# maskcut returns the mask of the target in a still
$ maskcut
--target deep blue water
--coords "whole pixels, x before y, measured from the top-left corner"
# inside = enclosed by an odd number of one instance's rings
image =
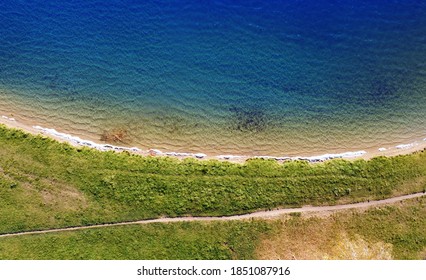
[[[383,143],[403,140],[407,137],[420,137],[426,132],[426,2],[405,0],[384,1],[181,1],[0,1],[0,112],[13,111],[28,119],[38,119],[45,124],[84,134],[84,130],[96,138],[105,129],[123,127],[132,134],[129,142],[144,146],[154,146],[165,149],[216,150],[223,152],[252,151],[266,153],[326,150],[330,147],[335,150],[366,146],[371,147]]]

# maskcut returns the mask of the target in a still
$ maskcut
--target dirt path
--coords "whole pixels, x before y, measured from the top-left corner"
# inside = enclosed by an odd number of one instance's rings
[[[4,234],[0,234],[0,237],[7,237],[24,235],[41,234],[87,229],[107,227],[127,225],[159,223],[184,222],[199,221],[222,221],[239,220],[255,218],[275,218],[283,214],[296,213],[308,213],[306,212],[320,213],[343,210],[365,208],[394,203],[401,201],[418,197],[426,196],[424,192],[395,197],[387,199],[351,204],[328,206],[306,206],[299,208],[279,209],[268,211],[260,211],[247,214],[230,216],[214,217],[188,217],[166,218],[162,218],[147,220],[143,220],[128,222],[122,222],[85,226],[80,226],[64,228],[53,229],[23,232]]]

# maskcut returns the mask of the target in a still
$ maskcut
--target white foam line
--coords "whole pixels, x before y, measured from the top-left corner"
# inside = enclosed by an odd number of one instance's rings
[[[316,156],[305,157],[301,156],[293,157],[288,157],[260,156],[256,156],[250,157],[246,156],[228,155],[222,155],[216,157],[218,158],[227,160],[249,158],[254,158],[267,159],[265,160],[272,159],[277,161],[298,160],[303,160],[311,162],[320,162],[332,159],[339,158],[352,158],[361,156],[367,153],[368,152],[361,150],[363,151],[348,152],[336,154],[327,154]]]
[[[2,118],[5,119],[9,120],[10,121],[17,121],[13,118],[12,118],[2,115]]]
[[[236,155],[220,155],[215,157],[219,158],[217,159],[229,160],[236,159],[240,159],[245,158],[244,156]]]
[[[194,153],[176,152],[165,152],[165,153],[160,150],[156,149],[150,149],[149,148],[148,153],[152,155],[162,156],[166,156],[185,157],[193,157],[201,159],[207,157],[207,155],[203,153]]]
[[[54,129],[46,128],[44,128],[40,126],[33,126],[33,128],[42,132],[56,137],[60,139],[65,140],[69,142],[77,145],[84,146],[92,148],[103,151],[113,150],[118,151],[125,151],[125,150],[134,152],[138,152],[142,151],[138,148],[134,147],[129,148],[125,147],[115,146],[107,144],[99,144],[89,140],[85,140],[80,138],[76,136],[73,136],[69,134],[59,132]]]
[[[165,156],[165,155],[169,156],[184,157],[194,157],[200,159],[205,158],[207,155],[203,153],[182,153],[172,152],[164,153],[157,149],[151,149],[147,151],[143,151],[137,147],[133,147],[129,148],[120,146],[116,146],[108,144],[100,144],[89,140],[85,140],[80,138],[76,136],[73,136],[69,134],[59,132],[54,129],[48,128],[44,128],[40,126],[33,126],[33,128],[42,132],[77,145],[84,146],[96,149],[102,151],[126,151],[137,152],[139,153],[144,152],[148,153],[152,155]]]
[[[89,140],[85,140],[69,134],[59,132],[51,128],[45,128],[37,125],[32,127],[42,132],[43,133],[48,134],[77,145],[89,147],[102,151],[129,151],[139,153],[146,153],[151,155],[160,156],[189,157],[194,157],[200,159],[207,157],[207,155],[203,153],[168,152],[163,152],[157,149],[151,149],[144,151],[136,147],[131,147],[131,148],[106,144],[100,144]],[[253,156],[253,157],[241,155],[221,155],[215,157],[222,160],[237,160],[254,158],[271,159],[278,161],[299,160],[303,160],[311,162],[322,162],[328,160],[339,158],[352,158],[359,157],[366,154],[367,152],[361,149],[360,151],[348,152],[333,154],[325,154],[317,156],[302,157],[304,156],[291,157],[283,156],[279,157],[269,156]],[[418,143],[414,142],[407,144],[401,144],[394,147],[398,149],[407,149],[418,145]],[[15,121],[15,119],[4,116],[1,117],[10,121]],[[379,151],[383,151],[388,150],[385,148],[379,148]],[[426,141],[425,137],[422,141]]]
[[[395,146],[395,148],[400,149],[407,149],[415,146],[418,145],[418,144],[414,142],[415,143],[403,144],[402,144]]]
[[[353,158],[361,156],[367,153],[366,151],[360,150],[362,151],[349,152],[334,154],[325,154],[317,156],[305,157],[294,157],[291,159],[306,160],[310,162],[321,162],[332,159],[341,158]]]
[[[42,132],[77,145],[89,147],[102,151],[128,151],[141,153],[142,152],[157,156],[193,157],[200,159],[207,157],[207,155],[203,153],[165,152],[157,149],[149,149],[148,151],[144,151],[136,147],[129,148],[120,146],[116,146],[108,144],[100,144],[89,140],[85,140],[69,134],[59,132],[51,128],[44,128],[40,126],[33,126],[33,128]],[[226,160],[231,160],[255,158],[270,159],[279,161],[294,160],[305,160],[311,162],[320,162],[337,158],[352,158],[361,156],[367,153],[366,151],[356,151],[354,152],[348,152],[336,154],[326,154],[317,156],[305,157],[288,157],[260,156],[248,157],[250,156],[232,155],[220,155],[215,158]],[[7,118],[6,116],[2,116],[3,118]]]

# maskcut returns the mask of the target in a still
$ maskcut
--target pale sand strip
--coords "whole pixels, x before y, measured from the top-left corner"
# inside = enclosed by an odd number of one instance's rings
[[[332,212],[353,209],[359,209],[372,207],[399,202],[405,200],[426,196],[426,193],[422,192],[413,194],[395,197],[386,199],[352,204],[348,204],[329,206],[306,206],[299,208],[295,208],[279,209],[267,211],[259,211],[248,214],[215,217],[211,216],[205,217],[188,217],[166,218],[162,218],[146,220],[142,220],[129,222],[121,222],[95,225],[71,227],[65,228],[51,229],[4,234],[0,234],[0,237],[7,237],[51,233],[89,229],[119,226],[143,224],[160,223],[187,222],[191,222],[198,221],[202,222],[221,221],[227,221],[253,219],[266,219],[277,218],[285,214],[296,213],[315,213],[320,214],[326,212]]]
[[[37,126],[29,126],[18,121],[11,117],[1,116],[0,123],[12,128],[17,128],[33,134],[42,134],[61,142],[67,142],[75,146],[86,146],[102,150],[109,150],[120,151],[127,150],[133,153],[145,156],[151,155],[160,156],[170,156],[180,158],[194,157],[200,159],[216,159],[239,163],[243,163],[250,158],[257,158],[274,159],[280,162],[288,160],[306,160],[312,162],[317,162],[335,158],[354,159],[360,158],[367,159],[377,156],[392,156],[404,154],[409,154],[421,150],[426,149],[426,138],[410,143],[401,144],[394,147],[382,148],[374,152],[370,152],[360,151],[335,154],[326,154],[318,156],[277,157],[267,156],[253,156],[253,157],[241,155],[242,156],[228,155],[211,156],[201,153],[186,153],[164,152],[155,149],[145,150],[141,150],[135,147],[131,148],[121,147],[111,145],[99,144],[92,141],[82,139],[66,134],[55,131],[57,130],[44,128]]]

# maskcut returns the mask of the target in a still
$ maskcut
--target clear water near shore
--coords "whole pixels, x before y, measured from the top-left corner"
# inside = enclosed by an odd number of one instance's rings
[[[156,148],[166,151],[205,152],[210,154],[281,155],[316,155],[328,152],[343,152],[404,143],[426,136],[426,4],[419,1],[395,1],[388,3],[341,1],[337,4],[314,1],[280,1],[255,2],[239,1],[190,2],[146,1],[142,4],[126,1],[87,2],[83,1],[37,1],[13,3],[9,1],[0,1],[0,114],[13,115],[21,121],[46,127],[99,142],[107,131],[125,131],[124,145],[144,148]]]

